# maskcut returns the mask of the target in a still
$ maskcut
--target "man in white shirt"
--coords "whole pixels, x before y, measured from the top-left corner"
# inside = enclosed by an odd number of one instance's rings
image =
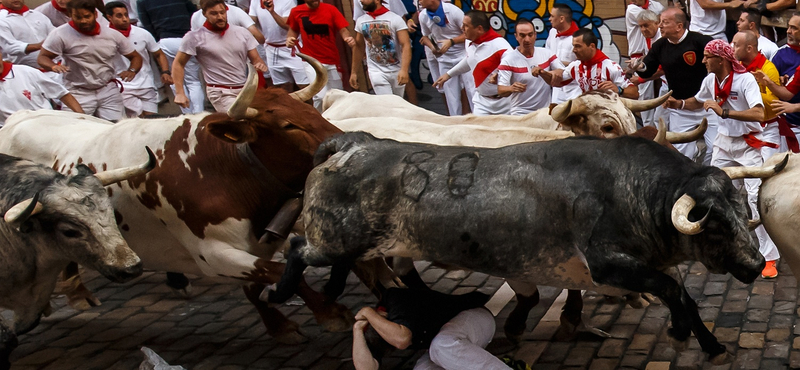
[[[758,49],[767,59],[771,60],[779,48],[776,44],[767,38],[760,34],[761,24],[761,14],[756,9],[743,9],[739,18],[737,21],[737,25],[738,31],[751,31],[758,35]]]
[[[353,48],[350,84],[354,89],[358,89],[358,81],[357,70],[361,67],[364,51],[361,47],[366,46],[367,66],[369,77],[376,95],[385,95],[392,94],[402,96],[409,78],[409,70],[411,59],[411,45],[406,22],[399,16],[382,5],[381,0],[361,0],[361,4],[366,13],[355,21],[356,41],[356,47]]]
[[[2,0],[0,7],[0,49],[11,62],[18,65],[26,65],[38,69],[37,59],[42,43],[50,31],[55,28],[47,17],[39,12],[28,8],[22,0]]]
[[[420,42],[432,52],[437,62],[439,78],[466,57],[465,47],[464,43],[466,39],[462,30],[464,14],[462,10],[456,6],[440,0],[420,0],[421,9],[419,13],[419,20],[423,37]],[[472,99],[475,89],[475,83],[472,79],[472,74],[464,73],[457,78],[448,80],[440,89],[445,95],[449,112],[451,116],[463,114],[461,98],[461,90],[465,88],[470,105],[472,105]]]
[[[45,70],[63,74],[66,87],[74,95],[86,114],[94,115],[105,120],[118,120],[122,118],[124,111],[120,89],[121,84],[118,80],[112,61],[121,54],[131,62],[129,69],[119,74],[120,79],[127,82],[132,80],[142,67],[143,59],[135,50],[129,40],[118,32],[109,28],[100,26],[96,19],[96,9],[92,0],[71,0],[68,6],[73,20],[53,30],[43,44],[37,62]],[[64,60],[64,65],[57,65],[53,59],[60,55]]]
[[[649,48],[647,42],[640,29],[638,17],[643,11],[650,11],[654,13],[658,16],[665,8],[656,0],[633,0],[627,7],[625,17],[626,27],[628,42],[628,52],[631,58],[641,58]]]
[[[401,0],[384,0],[381,4],[391,12],[403,18],[407,13],[405,6]],[[366,13],[360,1],[353,1],[353,20],[355,21]]]
[[[736,9],[742,6],[744,2],[741,0],[733,0],[726,2],[723,0],[689,0],[691,18],[690,23],[689,30],[695,32],[706,35],[718,40],[728,41],[725,34],[726,18],[726,9]]]
[[[549,19],[551,26],[545,47],[555,53],[563,65],[567,65],[577,59],[572,49],[572,43],[573,35],[579,28],[572,18],[572,10],[568,5],[559,3],[552,6]],[[552,98],[551,103],[558,104],[580,95],[581,91],[577,85],[567,85],[562,87],[558,86],[553,88]]]
[[[140,72],[130,81],[123,81],[122,84],[124,89],[122,93],[123,104],[126,111],[126,117],[134,117],[151,115],[158,113],[158,95],[154,81],[151,65],[151,55],[157,61],[161,83],[168,85],[172,84],[170,69],[165,55],[156,41],[148,31],[130,24],[126,5],[118,1],[113,1],[106,4],[106,14],[110,23],[110,28],[115,29],[130,40],[136,50],[144,60]],[[130,61],[119,55],[114,62],[117,73],[125,72],[130,66]]]
[[[3,61],[3,54],[0,52],[0,126],[14,112],[25,109],[31,110],[52,109],[50,101],[59,99],[72,110],[79,113],[83,113],[81,106],[73,96],[61,85],[48,78],[39,70],[23,65],[16,65],[12,63]]]
[[[223,0],[203,0],[200,5],[204,15],[207,19],[203,28],[189,32],[183,38],[180,49],[172,66],[176,92],[175,103],[184,107],[188,106],[190,102],[184,92],[183,82],[184,67],[189,60],[191,56],[195,56],[200,65],[206,81],[206,91],[209,100],[217,112],[227,112],[228,108],[232,105],[245,83],[248,69],[247,64],[248,58],[257,70],[264,72],[268,69],[256,51],[257,42],[247,29],[227,24],[227,6]]]
[[[643,36],[645,42],[644,49],[639,54],[631,54],[632,58],[640,58],[648,54],[653,42],[657,41],[661,36],[658,29],[659,17],[657,14],[649,10],[643,10],[637,14],[637,21],[640,34]],[[648,100],[666,93],[668,90],[667,82],[663,79],[663,71],[660,71],[646,79],[636,75],[630,77],[630,81],[638,87],[640,96],[638,100]],[[662,118],[668,123],[669,115],[665,112],[663,107],[659,106],[657,109],[640,112],[643,126],[651,126],[656,127],[656,117]],[[656,81],[660,81],[660,87],[656,87]]]
[[[265,40],[264,36],[260,30],[256,27],[255,20],[250,17],[247,12],[246,12],[237,6],[227,6],[227,12],[228,24],[246,28],[254,37],[259,44],[263,44]],[[203,14],[202,10],[198,10],[192,14],[191,21],[191,30],[196,30],[203,27],[203,25],[207,19]]]
[[[667,103],[674,108],[691,109],[703,109],[714,112],[720,117],[716,137],[714,141],[711,165],[718,167],[738,166],[755,167],[764,164],[760,149],[755,148],[762,142],[762,128],[760,122],[764,116],[764,107],[758,83],[753,75],[747,72],[746,68],[735,60],[733,48],[727,42],[720,40],[713,40],[705,46],[703,61],[709,73],[703,81],[699,92],[693,97],[680,101],[671,98]],[[776,277],[775,263],[780,255],[761,224],[756,230],[761,252],[767,261],[763,276]],[[758,218],[757,200],[761,180],[757,178],[744,179],[744,185],[748,194],[748,202],[754,219]],[[741,189],[741,180],[736,180],[735,185]]]
[[[258,22],[261,31],[265,39],[265,50],[266,62],[274,85],[289,92],[293,92],[293,84],[297,84],[300,89],[306,87],[310,82],[302,61],[296,54],[294,50],[286,46],[286,41],[288,30],[287,20],[292,8],[297,4],[295,0],[255,0],[250,3],[249,16]]]
[[[548,49],[540,47],[535,47],[536,33],[534,26],[530,21],[523,18],[518,18],[515,27],[515,37],[519,45],[514,51],[505,53],[498,68],[497,87],[498,96],[511,96],[510,115],[524,115],[550,105],[552,89],[543,79],[535,77],[531,74],[531,69],[538,68],[548,71],[566,68],[554,53]]]

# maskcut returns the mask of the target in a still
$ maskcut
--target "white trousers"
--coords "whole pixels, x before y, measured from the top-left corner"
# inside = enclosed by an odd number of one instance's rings
[[[461,99],[461,90],[465,88],[469,102],[471,111],[474,108],[473,103],[473,98],[475,91],[475,83],[471,71],[457,76],[452,76],[448,81],[443,84],[443,91],[445,95],[450,116],[455,116],[463,114]],[[456,65],[458,61],[450,61],[438,60],[439,72],[439,76],[443,75]]]
[[[322,112],[322,103],[324,97],[330,89],[336,89],[343,90],[342,76],[337,69],[336,65],[322,64],[322,66],[328,71],[328,80],[326,85],[313,98],[313,106],[320,112]],[[316,77],[316,72],[310,64],[303,62],[309,80],[313,82]]]
[[[124,110],[123,101],[119,85],[113,82],[109,82],[105,86],[95,90],[92,90],[73,87],[70,92],[79,103],[85,114],[92,115],[105,120],[116,121],[124,118]],[[72,111],[64,104],[62,110]]]
[[[707,112],[703,109],[695,110],[683,110],[670,108],[665,111],[669,114],[669,122],[668,127],[669,131],[678,132],[685,132],[693,129],[700,124],[703,118],[708,118],[708,127],[704,136],[706,148],[706,153],[699,153],[697,143],[672,144],[677,150],[689,158],[705,165],[709,165],[711,161],[714,142],[717,135],[718,119],[715,113],[712,111]]]
[[[376,95],[388,95],[393,94],[402,97],[405,90],[405,85],[399,85],[397,81],[397,76],[399,71],[392,73],[386,73],[378,71],[370,71],[368,73],[374,91]]]
[[[214,87],[207,87],[206,91],[210,102],[217,112],[222,113],[226,113],[231,106],[232,106],[242,89],[243,88],[234,89]]]
[[[654,98],[654,85],[653,81],[646,81],[638,85],[639,91],[639,100],[648,100]],[[642,125],[646,127],[647,126],[657,127],[656,111],[657,110],[653,109],[645,111],[641,112],[640,113],[642,120]]]
[[[780,151],[781,136],[780,135],[778,121],[772,122],[763,127],[762,135],[762,140],[766,142],[774,144],[778,144],[779,148],[773,148],[766,146],[762,147],[761,150],[762,159],[765,161]]]
[[[311,82],[306,72],[303,61],[297,56],[292,56],[292,49],[285,47],[278,47],[267,45],[265,47],[266,61],[272,80],[275,85],[280,85],[293,82],[299,85],[307,85]]]
[[[483,96],[477,91],[475,91],[472,99],[473,105],[473,114],[477,116],[499,115],[501,114],[505,115],[510,113],[511,103],[510,97],[502,98],[494,98]]]
[[[414,370],[479,370],[510,369],[501,360],[484,349],[492,339],[495,332],[495,319],[487,309],[481,307],[464,311],[460,313],[443,326],[432,342],[429,351],[416,362]]]
[[[750,146],[740,137],[731,137],[723,135],[718,135],[713,148],[713,154],[712,165],[718,167],[726,167],[741,166],[754,167],[763,165],[763,159],[760,151]],[[748,195],[748,201],[752,214],[753,219],[759,218],[758,208],[757,204],[758,200],[758,194],[762,179],[757,178],[741,179],[734,180],[734,186],[740,190],[743,182]],[[759,225],[755,230],[759,243],[759,249],[761,253],[767,261],[777,260],[780,256],[776,246],[767,233],[763,225]]]
[[[204,108],[205,95],[200,78],[200,67],[195,57],[191,57],[184,68],[184,87],[185,93],[190,102],[188,108],[181,108],[182,113],[186,114],[190,114],[203,112]],[[181,44],[181,38],[164,38],[159,41],[160,46],[166,57],[171,67]],[[174,94],[175,92],[174,85],[170,85]]]

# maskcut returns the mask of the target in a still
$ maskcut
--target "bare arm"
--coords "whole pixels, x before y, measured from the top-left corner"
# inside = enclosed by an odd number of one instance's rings
[[[152,53],[152,56],[156,61],[159,67],[160,72],[160,77],[163,84],[169,85],[173,84],[173,81],[168,63],[166,56],[160,48],[158,50]]]
[[[339,32],[342,38],[351,48],[356,46],[355,45],[355,40],[351,35],[348,29],[346,28],[340,28]]]
[[[287,35],[286,46],[290,48],[292,48],[296,45],[297,39],[298,34],[292,28],[288,28]]]
[[[752,73],[758,82],[760,84],[767,87],[771,91],[780,99],[786,101],[791,100],[795,95],[785,87],[777,84],[762,71],[758,70]]]
[[[68,93],[63,96],[60,99],[61,102],[68,107],[74,112],[83,114],[85,113],[79,103],[74,97],[72,94]]]
[[[769,4],[769,1],[766,5],[766,9],[770,11],[777,11],[793,7],[797,4],[795,0],[778,0]]]
[[[693,97],[687,99],[679,100],[671,97],[665,102],[666,108],[682,109],[689,110],[695,110],[703,108],[703,102],[698,101],[697,99]]]
[[[353,338],[352,351],[353,363],[356,370],[379,370],[379,363],[373,358],[366,341],[364,334],[364,330],[369,326],[369,322],[366,320],[360,320],[355,323],[353,329]]]
[[[633,99],[638,99],[639,97],[639,91],[637,86],[632,84],[631,85],[623,89],[622,94],[621,96],[626,98]]]
[[[122,80],[127,82],[132,80],[135,76],[141,69],[143,63],[143,59],[139,53],[135,51],[132,52],[123,56],[130,61],[130,66],[129,70],[121,72],[119,75]]]
[[[288,30],[289,28],[287,23],[288,17],[283,17],[278,14],[274,11],[274,3],[275,2],[271,1],[267,3],[268,7],[267,8],[275,21],[281,28],[286,29]]]
[[[174,59],[172,67],[172,74],[175,90],[175,103],[182,107],[187,108],[189,107],[189,100],[184,91],[184,82],[185,66],[191,57],[190,55],[179,51]]]
[[[50,71],[58,73],[64,73],[70,70],[68,67],[57,64],[52,60],[58,56],[58,55],[45,49],[41,49],[39,54],[37,58],[37,63],[46,71]]]
[[[352,59],[351,74],[349,80],[350,86],[354,89],[359,89],[358,77],[357,72],[361,68],[363,61],[364,51],[363,47],[365,42],[362,34],[357,32],[355,38],[356,39],[355,44],[352,48]]]
[[[696,0],[698,4],[702,8],[706,10],[720,10],[735,9],[740,7],[745,3],[741,0],[733,0],[729,2],[723,2],[719,3],[712,0]]]
[[[258,29],[255,25],[251,25],[247,28],[250,33],[252,34],[259,44],[264,44],[265,42],[265,38],[261,32]]]
[[[247,54],[250,61],[256,69],[262,72],[266,72],[268,69],[266,65],[262,59],[261,58],[256,49],[255,48],[250,50],[249,50]]]
[[[399,85],[405,85],[409,80],[409,70],[412,56],[410,39],[408,30],[401,30],[397,32],[397,37],[402,49],[402,53],[401,68],[398,74],[397,80]]]
[[[378,333],[385,340],[391,345],[399,349],[406,349],[411,344],[412,336],[411,330],[402,325],[397,324],[383,317],[370,307],[363,307],[356,315],[356,320],[368,320],[370,324]]]

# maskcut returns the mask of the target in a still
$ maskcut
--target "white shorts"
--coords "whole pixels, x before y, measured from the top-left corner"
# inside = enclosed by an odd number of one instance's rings
[[[217,112],[223,113],[227,112],[230,107],[234,102],[243,88],[233,88],[215,87],[207,86],[206,89],[207,96],[210,102]]]
[[[402,97],[405,90],[405,85],[399,85],[397,81],[397,76],[398,72],[390,73],[368,71],[369,77],[374,91],[376,95],[388,95],[393,94]]]
[[[302,61],[299,57],[292,55],[292,50],[286,47],[276,47],[268,44],[265,46],[266,56],[266,62],[274,85],[280,85],[293,82],[299,85],[308,85],[310,82]]]
[[[77,87],[73,87],[70,92],[80,105],[85,114],[94,116],[105,120],[116,121],[122,119],[124,111],[122,97],[118,83],[111,81],[106,85],[96,90],[84,89]],[[66,105],[62,105],[62,110],[70,110]]]
[[[122,93],[123,104],[125,108],[127,117],[137,117],[144,112],[154,113],[158,113],[158,95],[156,89],[125,89]]]

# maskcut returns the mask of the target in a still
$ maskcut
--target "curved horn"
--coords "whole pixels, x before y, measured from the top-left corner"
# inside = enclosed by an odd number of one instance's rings
[[[766,167],[726,167],[721,169],[732,179],[749,178],[768,178],[783,170],[788,162],[789,155],[787,154],[785,158],[779,163],[775,165]]]
[[[316,73],[314,81],[306,87],[298,91],[288,94],[298,100],[305,102],[311,99],[327,84],[328,78],[327,70],[319,61],[314,58],[301,53],[296,53],[299,57],[311,65],[314,69]]]
[[[558,122],[562,122],[566,121],[569,117],[580,114],[586,113],[586,108],[582,101],[580,97],[557,104],[550,112],[551,117]]]
[[[653,99],[643,100],[636,100],[620,97],[620,99],[625,106],[633,113],[649,110],[657,107],[665,102],[672,94],[672,89],[665,94],[659,97]]]
[[[35,197],[22,201],[15,205],[7,211],[4,216],[4,221],[8,224],[16,227],[27,221],[28,218],[42,211],[44,206],[38,202],[40,195],[38,191],[34,196]]]
[[[125,180],[132,177],[145,174],[154,168],[156,164],[156,160],[155,156],[149,147],[145,147],[148,154],[148,161],[145,163],[140,165],[116,169],[95,174],[95,177],[99,179],[103,186],[105,186]]]
[[[258,111],[249,107],[255,96],[258,86],[258,79],[256,70],[252,64],[248,64],[248,76],[244,86],[233,103],[229,108],[227,112],[228,116],[234,119],[254,118],[258,113]]]
[[[695,235],[703,231],[703,227],[706,222],[710,212],[705,215],[701,220],[694,222],[688,220],[689,213],[694,207],[696,203],[694,199],[687,194],[683,194],[675,203],[672,208],[671,217],[674,227],[680,232],[687,235]]]
[[[655,142],[663,146],[666,146],[668,142],[666,138],[667,136],[667,130],[666,125],[663,119],[664,118],[659,118],[658,131],[654,139]]]
[[[671,143],[675,144],[680,143],[688,143],[693,142],[702,138],[708,126],[708,122],[707,118],[703,118],[700,124],[694,129],[690,131],[680,133],[676,132],[667,132],[666,140]]]
[[[761,220],[759,219],[751,219],[749,220],[748,221],[748,230],[752,231],[758,227],[760,224],[761,226]]]

